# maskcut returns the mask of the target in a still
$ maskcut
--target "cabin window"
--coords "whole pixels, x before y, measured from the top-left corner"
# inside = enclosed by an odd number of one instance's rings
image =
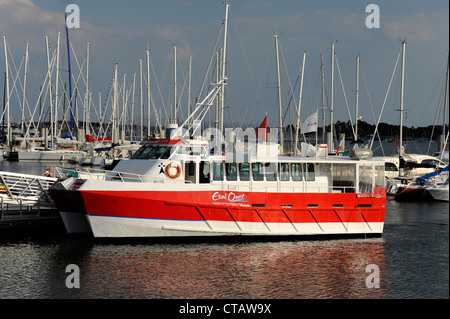
[[[382,165],[376,165],[375,168],[375,187],[384,187],[386,186],[385,182],[386,183],[385,177],[384,166]]]
[[[156,145],[153,145],[149,146],[145,146],[138,150],[131,158],[132,159],[156,159],[160,158],[165,159],[169,158],[172,150],[172,146],[162,145],[164,146]]]
[[[287,163],[281,163],[279,164],[279,168],[280,180],[283,181],[288,181],[290,180],[289,171],[289,164]]]
[[[356,164],[334,164],[332,172],[333,172],[333,188],[340,191],[348,193],[350,192],[354,192],[355,182],[355,178]]]
[[[274,163],[265,163],[264,166],[265,166],[265,170],[266,180],[269,181],[276,181],[277,179],[277,175],[276,164]]]
[[[389,162],[385,162],[385,170],[388,171],[398,171],[398,170],[397,166],[393,163]]]
[[[310,163],[306,164],[304,164],[304,169],[306,180],[307,181],[315,181],[315,177],[314,164]]]
[[[291,166],[291,172],[292,180],[295,181],[302,181],[302,165],[298,163],[292,163]]]
[[[263,167],[262,163],[252,163],[252,170],[253,180],[256,181],[262,181],[264,180]]]
[[[178,149],[177,154],[183,154],[193,156],[205,155],[206,153],[204,147],[194,146],[196,147],[183,146]]]
[[[162,159],[168,159],[170,157],[172,149],[172,147],[167,147],[169,148],[165,149],[159,158]]]
[[[436,167],[440,165],[438,164],[440,164],[438,160],[428,159],[426,159],[421,162],[421,164],[423,164],[426,168],[426,166],[431,167]]]
[[[371,193],[372,191],[372,176],[373,174],[372,169],[372,165],[360,165],[359,168],[359,192],[362,193]]]
[[[146,150],[150,148],[149,147],[143,146],[137,150],[130,158],[131,159],[135,159],[139,158],[144,151],[148,151]]]
[[[213,180],[216,181],[222,181],[224,177],[224,170],[223,163],[214,162],[213,165]]]
[[[249,181],[250,177],[250,164],[248,163],[239,163],[239,172],[240,180],[243,181]]]
[[[227,181],[236,181],[237,179],[237,167],[236,163],[225,163],[226,173],[226,177]]]
[[[201,161],[200,163],[200,167],[199,174],[200,174],[199,178],[199,182],[202,183],[210,183],[210,164],[209,162]]]

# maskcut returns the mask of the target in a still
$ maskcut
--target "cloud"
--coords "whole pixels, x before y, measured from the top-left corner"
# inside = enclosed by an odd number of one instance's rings
[[[24,41],[37,44],[36,49],[42,43],[45,35],[49,35],[52,41],[54,36],[58,31],[63,34],[65,30],[64,6],[61,6],[61,11],[47,11],[34,4],[32,0],[0,0],[0,32],[7,37],[8,42],[11,47],[20,46],[22,50]],[[81,20],[80,24],[80,28],[74,28],[70,30],[71,40],[86,42],[92,39],[101,40],[104,35],[117,33],[112,30],[95,26],[88,22]]]
[[[167,26],[155,26],[153,29],[153,30],[157,35],[170,40],[175,40],[179,38],[181,33],[179,30],[176,30]]]
[[[430,42],[437,39],[438,35],[439,21],[445,21],[445,18],[439,13],[418,13],[418,14],[407,16],[396,16],[386,15],[381,17],[381,27],[387,36],[393,39],[405,39],[414,40],[420,42]],[[448,26],[448,14],[447,16],[447,28]]]

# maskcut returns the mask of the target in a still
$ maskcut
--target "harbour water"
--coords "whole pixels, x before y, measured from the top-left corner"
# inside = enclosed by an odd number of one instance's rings
[[[398,202],[388,198],[384,233],[381,238],[361,239],[254,241],[237,238],[219,242],[163,242],[147,240],[131,241],[110,241],[95,239],[88,236],[71,236],[61,233],[42,235],[0,236],[0,299],[107,299],[111,298],[128,299],[140,298],[151,299],[255,299],[449,299],[449,203],[431,202],[412,203]],[[49,164],[13,163],[0,161],[0,170],[11,171],[42,175]],[[71,280],[76,273],[70,270],[75,266],[79,271],[77,278],[80,286],[74,287]]]

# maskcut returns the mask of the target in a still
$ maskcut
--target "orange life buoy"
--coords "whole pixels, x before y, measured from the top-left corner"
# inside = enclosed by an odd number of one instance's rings
[[[181,166],[177,164],[171,163],[169,164],[168,164],[166,168],[166,172],[169,177],[173,179],[175,179],[179,177],[181,173]],[[171,173],[171,169],[173,165],[176,165],[176,169],[177,169],[176,173],[174,174]]]

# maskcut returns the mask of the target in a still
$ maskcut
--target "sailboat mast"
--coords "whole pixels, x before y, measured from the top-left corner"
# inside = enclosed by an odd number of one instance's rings
[[[277,72],[277,76],[278,96],[279,116],[279,125],[280,133],[279,131],[280,141],[280,153],[283,153],[283,140],[284,140],[282,124],[282,113],[281,92],[280,74],[279,59],[279,39],[278,35],[275,35],[276,56]]]
[[[406,42],[405,39],[402,43],[402,62],[401,81],[401,85],[400,106],[400,125],[399,146],[399,155],[402,156],[403,154],[403,125],[404,94],[404,78],[405,58],[405,50]]]
[[[134,114],[135,96],[135,92],[136,76],[136,72],[134,72],[133,77],[133,84],[132,97],[131,116],[130,135],[130,139],[131,143],[133,141],[134,131]]]
[[[126,106],[127,102],[126,95],[126,73],[124,73],[123,78],[122,97],[122,109],[120,117],[121,121],[121,135],[120,135],[122,142],[122,144],[125,139],[125,135],[126,115]]]
[[[49,83],[48,87],[49,93],[49,102],[50,106],[49,113],[50,133],[51,137],[51,141],[53,141],[53,135],[54,137],[53,130],[53,124],[52,126],[53,120],[53,107],[52,94],[51,67],[50,62],[49,49],[48,36],[45,36],[46,49],[47,59],[48,72],[50,73],[49,78]],[[46,135],[43,140],[47,141],[47,133],[43,133],[46,134]],[[47,150],[48,145],[46,143],[45,147]]]
[[[220,100],[220,92],[217,96],[216,103],[215,126],[218,131],[219,129],[220,131],[220,109],[221,105]],[[220,60],[220,50],[214,54],[216,54],[216,71],[217,69],[216,76],[216,83],[218,83],[219,82],[221,73],[220,72],[221,63]]]
[[[359,68],[360,58],[358,55],[356,58],[356,93],[355,112],[355,141],[357,140],[358,136],[358,128],[359,112],[358,107],[359,109],[358,101],[359,103]]]
[[[85,115],[85,124],[84,122],[85,128],[85,134],[89,134],[90,118],[90,103],[89,82],[89,63],[90,51],[90,47],[89,43],[87,43],[86,56],[86,85],[85,102],[85,106],[86,110]]]
[[[190,117],[191,111],[191,74],[192,60],[192,56],[190,56],[189,61],[189,72],[188,89],[188,117]]]
[[[324,144],[325,142],[326,130],[325,113],[325,99],[326,101],[325,94],[325,77],[324,62],[323,55],[321,52],[321,65],[322,93],[322,123],[323,127],[322,134],[322,140]]]
[[[147,136],[150,137],[151,135],[151,101],[150,82],[150,60],[149,51],[147,48],[146,52],[147,66],[147,89],[148,113],[147,118],[148,116],[147,131]]]
[[[331,88],[330,109],[330,132],[331,138],[330,136],[330,141],[328,141],[329,147],[329,152],[334,152],[334,117],[333,119],[334,111],[334,65],[335,53],[334,42],[332,42],[331,45]]]
[[[175,111],[174,118],[174,123],[177,124],[178,124],[178,116],[177,97],[177,51],[176,46],[173,46],[174,54],[174,113]]]
[[[221,106],[220,127],[220,131],[223,135],[224,125],[224,102],[225,98],[224,93],[225,93],[226,75],[226,64],[227,42],[227,36],[228,22],[228,18],[229,4],[226,4],[225,9],[224,31],[224,41],[222,57],[222,66],[221,70],[222,74],[222,79],[220,79],[224,82],[222,83],[220,96],[221,96]]]
[[[443,117],[443,127],[442,131],[443,133],[443,137],[448,136],[446,133],[446,119],[448,119],[447,115],[448,103],[449,95],[448,97],[449,89],[449,62],[447,62],[447,67],[445,84],[446,88],[445,87],[444,98]],[[442,157],[446,143],[445,143],[441,146],[440,147],[440,151],[442,151],[441,157]]]
[[[27,41],[26,46],[25,55],[24,74],[24,82],[22,100],[22,105],[21,124],[21,131],[22,135],[24,132],[25,114],[25,110],[26,90],[27,75],[28,59],[28,50],[29,44]]]
[[[299,103],[297,115],[297,121],[295,137],[294,152],[294,154],[297,154],[298,138],[299,129],[300,121],[301,106],[302,100],[303,85],[305,68],[306,52],[305,50],[303,56],[302,66],[301,73],[302,71],[301,78],[300,90],[299,99]]]
[[[55,102],[54,123],[54,135],[58,135],[57,131],[58,125],[58,103],[59,83],[59,64],[60,44],[60,32],[58,32],[57,41],[56,63],[56,70],[55,91]],[[52,148],[54,148],[54,144],[52,140]]]
[[[69,97],[70,117],[70,125],[71,133],[73,136],[73,115],[72,86],[71,71],[70,52],[70,48],[69,35],[68,30],[67,23],[65,23],[66,27],[66,38],[67,44],[68,62],[68,66],[69,86]],[[65,22],[67,18],[65,14]]]
[[[5,58],[5,68],[6,88],[6,107],[7,127],[7,137],[6,142],[7,140],[7,146],[11,146],[11,134],[10,113],[10,106],[9,85],[9,68],[7,50],[6,36],[4,34],[3,38],[4,42]]]
[[[116,61],[115,65],[114,78],[114,96],[113,101],[112,122],[112,145],[117,144],[118,138],[117,119],[118,99],[118,64]]]
[[[140,57],[139,61],[140,75],[140,115],[141,113],[140,120],[140,141],[144,140],[143,139],[143,76],[142,71],[143,73],[142,66],[142,60]]]

